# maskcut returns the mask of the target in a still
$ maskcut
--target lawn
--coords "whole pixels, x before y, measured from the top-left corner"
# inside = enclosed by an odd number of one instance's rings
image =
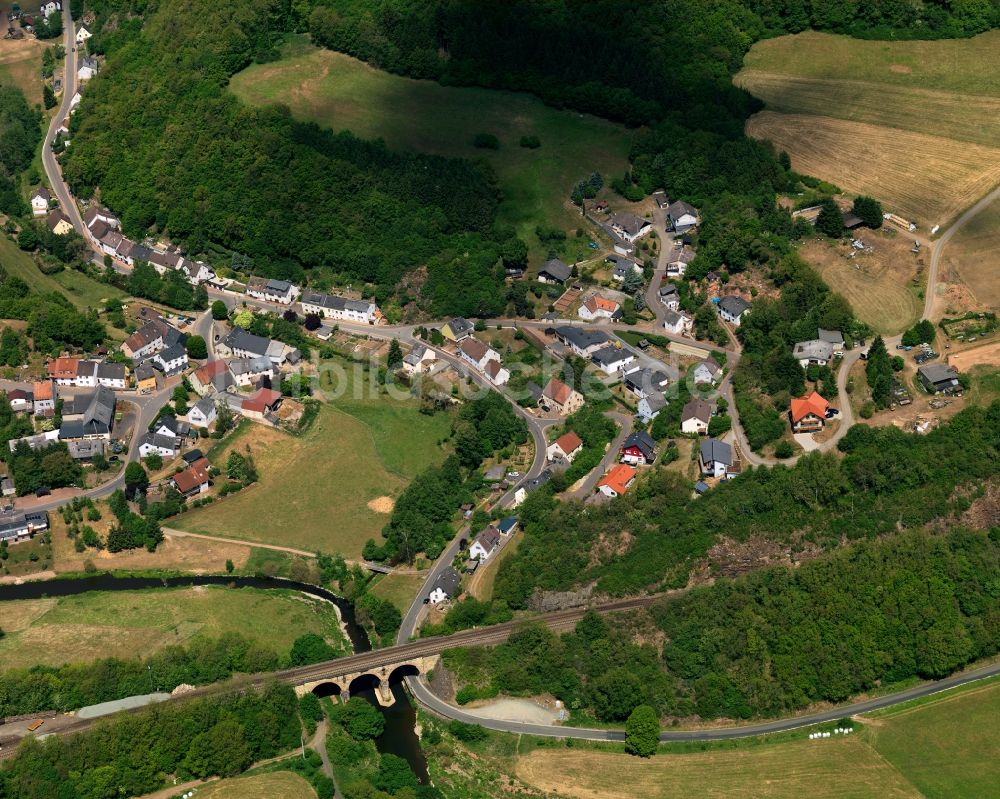
[[[305,779],[295,773],[279,771],[251,776],[227,779],[209,784],[196,790],[195,795],[198,799],[316,799],[316,792]]]
[[[498,173],[504,198],[499,220],[515,226],[526,241],[537,242],[532,232],[539,223],[570,229],[578,227],[579,214],[567,203],[571,185],[595,170],[612,177],[626,170],[631,135],[625,128],[592,116],[549,108],[530,95],[476,88],[445,87],[431,81],[406,78],[383,72],[349,56],[312,47],[303,36],[290,41],[280,62],[252,66],[233,77],[229,86],[238,97],[251,104],[284,103],[298,118],[312,120],[336,130],[347,129],[364,138],[382,138],[392,147],[466,158],[486,158]],[[494,134],[501,142],[499,151],[474,148],[472,138],[479,132]],[[532,150],[518,146],[523,135],[537,135],[542,147]]]
[[[950,281],[962,284],[967,288],[979,306],[994,310],[1000,307],[1000,201],[994,201],[972,219],[951,238],[943,254],[941,263]]]
[[[378,581],[369,591],[383,599],[389,601],[404,613],[408,610],[414,598],[424,584],[426,573],[414,574],[393,574],[378,577]]]
[[[928,42],[900,42],[864,41],[826,34],[806,33],[758,42],[748,54],[735,82],[765,101],[768,110],[750,119],[747,132],[756,137],[770,139],[790,154],[796,170],[827,179],[852,192],[873,194],[893,210],[924,225],[943,224],[1000,182],[1000,79],[990,65],[1000,43],[1000,33],[994,31],[972,39]]]
[[[918,799],[921,795],[887,763],[856,736],[818,741],[798,740],[778,745],[708,751],[689,754],[660,754],[648,761],[622,754],[581,749],[539,749],[517,760],[517,775],[522,780],[541,789],[569,797],[613,799],[673,799],[679,797],[778,799],[873,799]]]
[[[170,526],[189,531],[288,546],[313,551],[338,552],[349,558],[358,558],[366,539],[378,537],[389,516],[368,506],[377,500],[397,498],[416,469],[443,457],[443,450],[435,446],[442,421],[420,415],[415,406],[393,412],[371,409],[373,425],[384,419],[388,426],[380,431],[343,411],[325,405],[307,433],[299,438],[259,425],[247,425],[213,460],[224,466],[227,452],[234,448],[245,453],[248,447],[259,470],[259,483],[233,496],[173,519]]]
[[[48,292],[55,291],[63,293],[79,308],[103,308],[104,300],[110,297],[124,298],[124,293],[112,286],[99,282],[76,270],[67,269],[53,275],[46,275],[40,271],[30,255],[21,250],[7,237],[0,235],[0,263],[9,274],[18,276],[31,288],[38,292]]]
[[[1000,683],[993,681],[964,691],[950,692],[929,702],[883,712],[877,715],[865,733],[874,748],[929,799],[973,799],[997,795],[997,786],[1000,782],[1000,742],[995,733],[996,720],[1000,715]]]
[[[327,603],[292,592],[206,587],[118,592],[90,592],[69,597],[0,602],[0,626],[6,634],[0,641],[0,668],[28,667],[37,663],[52,665],[90,661],[102,657],[128,658],[148,654],[170,645],[188,644],[202,637],[216,638],[230,632],[239,632],[284,656],[297,636],[311,632],[320,634],[332,642],[344,642],[335,608]]]

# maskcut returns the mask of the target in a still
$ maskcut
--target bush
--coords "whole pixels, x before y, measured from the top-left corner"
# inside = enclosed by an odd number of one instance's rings
[[[464,742],[473,742],[485,740],[488,736],[487,730],[479,725],[469,724],[457,720],[453,720],[448,723],[448,731],[456,738]]]
[[[792,456],[794,451],[792,444],[786,440],[780,440],[775,446],[774,453],[777,458],[784,459]]]
[[[538,149],[541,145],[540,137],[533,135],[527,135],[520,138],[520,145],[522,148],[533,149]]]
[[[860,416],[864,419],[868,419],[872,418],[875,412],[875,404],[870,401],[866,401],[862,406],[860,410]]]
[[[485,149],[498,150],[500,147],[499,139],[495,135],[481,132],[476,134],[473,139],[473,146],[480,149]]]

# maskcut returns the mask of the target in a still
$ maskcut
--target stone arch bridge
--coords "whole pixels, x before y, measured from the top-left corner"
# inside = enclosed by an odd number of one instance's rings
[[[352,692],[371,685],[380,704],[386,707],[391,706],[395,700],[390,686],[398,677],[425,675],[431,672],[440,660],[440,654],[430,654],[423,656],[412,657],[399,662],[370,668],[359,668],[351,670],[337,669],[337,661],[329,662],[328,675],[305,681],[295,685],[296,696],[301,696],[327,686],[334,686],[336,693],[345,698],[349,697]]]

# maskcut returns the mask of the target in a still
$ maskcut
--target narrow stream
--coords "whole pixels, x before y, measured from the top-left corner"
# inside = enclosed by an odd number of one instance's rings
[[[106,574],[80,579],[58,579],[0,586],[0,601],[70,596],[90,591],[124,591],[199,586],[205,585],[294,590],[331,602],[338,608],[354,652],[371,651],[371,645],[365,630],[357,621],[353,605],[346,599],[314,585],[280,578],[214,575],[159,578],[155,577],[114,577]],[[385,731],[376,743],[379,752],[397,755],[407,761],[421,783],[428,784],[427,766],[415,728],[416,714],[400,678],[390,686],[396,701],[391,707],[384,708],[377,701],[373,684],[353,692],[368,701],[384,715]]]

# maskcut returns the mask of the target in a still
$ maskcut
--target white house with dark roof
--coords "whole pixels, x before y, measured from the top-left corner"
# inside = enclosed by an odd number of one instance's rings
[[[654,392],[646,395],[640,398],[637,408],[637,414],[642,421],[647,423],[655,418],[668,404],[664,394]]]
[[[679,277],[684,275],[688,266],[696,258],[696,252],[691,248],[687,246],[675,249],[667,256],[667,262],[666,275],[669,277]]]
[[[373,325],[377,323],[381,317],[378,307],[374,302],[363,300],[356,300],[318,292],[305,292],[300,300],[302,308],[304,314],[314,314],[324,318],[329,318]]]
[[[845,341],[842,333],[838,330],[826,330],[818,327],[817,339],[830,344],[833,350],[833,355],[841,357],[844,355]]]
[[[709,438],[702,441],[699,450],[699,463],[702,474],[713,477],[725,477],[734,464],[731,445],[714,438]]]
[[[693,319],[683,312],[674,310],[667,310],[664,315],[663,328],[674,335],[686,335],[690,333],[693,327]]]
[[[97,385],[106,387],[117,390],[124,390],[127,386],[127,371],[124,364],[109,362],[102,362],[97,364],[96,375],[96,379]]]
[[[672,283],[666,283],[661,286],[658,292],[660,302],[669,310],[678,311],[680,306],[680,297],[678,287]]]
[[[623,348],[619,348],[614,346],[607,346],[594,353],[591,357],[592,362],[603,372],[607,375],[614,375],[623,371],[624,367],[631,363],[635,360],[635,356],[629,351]]]
[[[289,281],[277,279],[254,277],[249,280],[246,287],[246,294],[256,299],[290,306],[300,294],[299,288]]]
[[[439,604],[456,596],[458,592],[461,581],[461,575],[451,567],[439,576],[429,594],[428,599],[430,604]]]
[[[229,362],[228,367],[233,380],[239,387],[248,387],[256,384],[264,378],[274,380],[274,365],[270,359],[265,356],[260,357],[235,359]]]
[[[734,295],[727,295],[720,299],[717,306],[719,314],[721,318],[737,327],[740,325],[742,317],[750,310],[750,303],[741,297]]]
[[[189,409],[187,416],[188,423],[193,427],[204,428],[208,428],[215,420],[217,416],[217,410],[215,402],[210,398],[205,397],[199,400]]]
[[[403,371],[409,374],[415,374],[431,369],[436,358],[434,351],[425,345],[417,344],[404,358],[402,364]]]
[[[146,457],[151,454],[157,454],[164,458],[171,458],[175,457],[180,448],[180,440],[178,437],[156,433],[151,433],[147,432],[140,436],[138,450],[141,457]]]
[[[490,359],[487,363],[483,371],[492,384],[499,386],[505,385],[509,382],[510,376],[509,370],[504,367],[500,361]]]
[[[77,72],[78,81],[85,82],[91,79],[98,73],[99,67],[97,59],[91,56],[85,56],[79,60]]]
[[[469,548],[469,557],[483,561],[487,560],[498,548],[501,540],[501,536],[498,530],[494,526],[490,525],[479,534]]]
[[[649,233],[653,229],[650,221],[639,217],[629,212],[619,212],[612,215],[610,219],[610,225],[614,233],[629,243],[633,243]]]
[[[610,339],[608,335],[600,331],[592,331],[577,327],[565,325],[555,328],[553,332],[556,337],[576,354],[582,357],[588,357],[609,343]]]
[[[484,371],[488,362],[492,360],[501,361],[501,356],[497,352],[487,345],[474,338],[471,337],[464,340],[459,344],[458,351],[459,356],[465,361],[473,366],[480,371]]]
[[[614,265],[611,277],[615,282],[624,282],[630,273],[641,275],[643,274],[643,266],[630,257],[618,254],[611,254],[606,257],[605,261]]]
[[[799,363],[801,367],[806,368],[811,365],[826,366],[833,360],[833,344],[819,339],[795,343],[793,350],[793,356]]]
[[[45,186],[39,186],[32,195],[31,200],[32,212],[34,216],[39,217],[44,216],[48,213],[51,194]]]
[[[680,424],[682,433],[693,435],[706,435],[714,410],[713,405],[704,399],[694,398],[686,403],[681,411]]]
[[[248,358],[266,357],[271,343],[270,339],[252,334],[240,327],[234,327],[216,346],[217,351],[225,357]]]
[[[167,376],[176,374],[187,368],[188,360],[185,345],[178,343],[160,351],[153,356],[154,365],[158,365]]]
[[[693,206],[686,202],[681,200],[677,200],[668,206],[666,215],[669,228],[676,233],[685,233],[698,225],[699,221],[698,212]]]

